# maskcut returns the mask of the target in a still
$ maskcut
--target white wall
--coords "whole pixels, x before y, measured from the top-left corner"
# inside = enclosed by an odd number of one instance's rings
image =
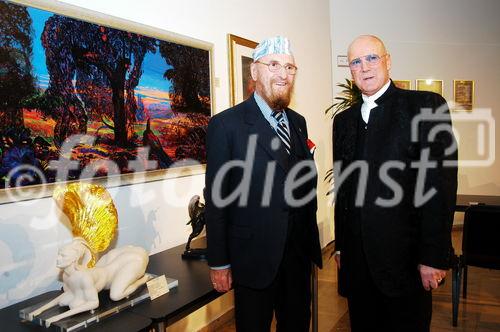
[[[453,98],[453,79],[475,80],[475,106],[479,108],[490,108],[495,120],[500,124],[500,101],[498,97],[500,72],[500,21],[497,16],[500,11],[500,0],[421,0],[417,1],[383,0],[360,1],[353,3],[348,1],[330,0],[333,73],[333,85],[351,76],[347,67],[337,67],[336,62],[337,55],[346,55],[349,43],[359,34],[375,34],[383,39],[392,58],[392,66],[391,75],[393,79],[411,80],[414,89],[415,79],[428,78],[444,80],[444,97],[450,102]],[[460,167],[459,172],[459,193],[483,195],[500,195],[500,132],[495,139],[497,148],[495,162],[490,167]],[[464,124],[458,117],[458,113],[453,113],[455,129],[460,133],[459,155],[461,159],[477,158],[476,122]]]
[[[221,83],[214,91],[216,113],[225,109],[229,106],[227,33],[232,33],[252,40],[259,41],[269,36],[281,34],[290,37],[299,70],[292,107],[307,117],[310,136],[318,147],[316,158],[320,173],[319,194],[320,200],[318,218],[323,244],[332,240],[331,211],[324,198],[327,187],[322,184],[322,176],[331,164],[330,124],[323,111],[330,105],[332,98],[329,5],[327,0],[313,0],[306,2],[299,0],[279,0],[270,2],[263,0],[246,1],[224,0],[170,1],[150,0],[146,1],[126,0],[67,0],[68,3],[213,43],[214,73]],[[50,198],[46,198],[29,202],[0,205],[0,308],[58,287],[56,280],[57,271],[54,267],[57,249],[62,243],[70,239],[70,233],[59,221],[59,212]],[[191,228],[185,225],[188,219],[186,205],[192,195],[201,193],[203,186],[203,174],[179,179],[168,180],[111,189],[119,213],[120,225],[118,244],[134,244],[143,246],[153,253],[185,242]],[[179,198],[177,204],[172,203],[175,197]]]
[[[58,247],[71,239],[71,232],[62,222],[61,214],[51,197],[32,201],[0,205],[0,306],[5,306],[46,291],[59,288],[60,284],[56,279],[58,272],[55,263]],[[183,177],[175,180],[154,182],[113,188],[109,189],[118,212],[119,222],[117,241],[118,246],[129,244],[142,246],[152,254],[185,242],[191,228],[184,224],[189,220],[186,204],[193,195],[200,194],[204,179],[203,175],[189,177]]]

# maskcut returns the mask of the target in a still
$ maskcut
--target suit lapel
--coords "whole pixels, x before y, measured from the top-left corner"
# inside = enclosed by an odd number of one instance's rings
[[[369,128],[367,132],[366,145],[367,156],[366,156],[368,160],[373,160],[380,153],[385,150],[390,142],[386,141],[391,137],[390,133],[392,129],[392,125],[390,119],[390,109],[389,109],[383,105],[380,105],[375,108],[371,110]]]
[[[245,122],[248,126],[248,135],[257,135],[257,144],[274,160],[286,171],[288,170],[289,166],[288,153],[282,147],[275,150],[271,148],[271,143],[275,138],[279,140],[279,138],[274,130],[262,114],[252,94],[245,102]]]
[[[294,132],[296,137],[298,138],[297,141],[298,146],[292,148],[293,151],[295,151],[296,155],[303,158],[306,156],[312,157],[309,152],[306,140],[306,136],[299,124],[298,118],[295,115],[290,109],[287,109],[286,112],[289,123],[291,134],[292,136],[292,131]]]
[[[344,135],[343,142],[347,142],[344,146],[344,162],[347,164],[354,160],[356,147],[358,127],[358,122],[360,119],[361,102],[351,107],[353,108],[346,112],[349,112],[348,116],[346,116],[346,121],[345,126],[346,127],[342,128]]]
[[[380,156],[390,143],[388,140],[392,137],[398,137],[390,134],[394,127],[393,125],[396,118],[392,116],[392,107],[390,102],[390,98],[396,90],[396,88],[391,81],[391,84],[386,92],[381,97],[376,100],[378,106],[371,110],[370,115],[370,121],[367,139],[366,141],[368,154],[367,158],[372,161],[376,156]]]

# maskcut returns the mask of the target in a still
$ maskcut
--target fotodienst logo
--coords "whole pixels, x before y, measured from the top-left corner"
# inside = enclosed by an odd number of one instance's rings
[[[440,132],[446,132],[454,135],[456,141],[451,141],[449,146],[445,150],[445,159],[442,166],[449,167],[487,167],[492,166],[495,161],[495,121],[490,108],[475,108],[471,111],[456,111],[449,114],[448,110],[448,106],[445,104],[435,110],[425,108],[412,120],[412,142],[417,142],[421,139],[419,131],[423,123],[433,123],[432,128],[425,139],[429,142],[435,141]],[[446,156],[450,156],[460,148],[460,152],[458,160],[446,160]],[[450,101],[450,109],[455,109],[455,105]],[[449,121],[451,115],[452,125]]]

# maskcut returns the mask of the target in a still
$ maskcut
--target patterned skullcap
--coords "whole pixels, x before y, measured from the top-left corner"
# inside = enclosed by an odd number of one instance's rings
[[[283,54],[292,55],[290,47],[290,42],[287,37],[277,36],[270,38],[266,39],[259,44],[255,49],[253,53],[253,58],[254,62],[266,55],[275,54]]]

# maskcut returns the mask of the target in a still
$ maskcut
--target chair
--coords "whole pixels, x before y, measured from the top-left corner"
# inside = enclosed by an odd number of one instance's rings
[[[462,248],[463,284],[463,298],[467,297],[467,281],[468,265],[473,266],[494,269],[500,269],[500,247],[499,243],[500,237],[500,206],[479,205],[468,208],[465,213]]]
[[[476,205],[468,208],[465,212],[462,247],[462,255],[455,258],[452,265],[453,271],[452,299],[453,303],[453,326],[457,326],[458,307],[460,288],[460,280],[463,275],[463,298],[467,298],[467,284],[468,266],[473,266],[492,269],[500,269],[500,245],[498,244],[500,239],[500,206],[490,205]]]

